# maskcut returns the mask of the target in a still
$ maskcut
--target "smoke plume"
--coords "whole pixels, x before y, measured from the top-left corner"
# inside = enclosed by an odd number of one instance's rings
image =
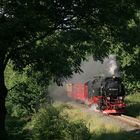
[[[69,79],[68,82],[76,83],[77,82],[84,83],[88,81],[93,79],[94,76],[103,76],[105,77],[115,75],[116,77],[120,77],[119,65],[116,59],[116,56],[115,55],[111,55],[108,57],[106,57],[102,63],[99,61],[94,61],[93,57],[91,55],[88,59],[88,61],[86,61],[82,62],[81,67],[81,68],[83,71],[83,73],[78,74],[74,74],[72,78],[73,79]]]
[[[104,63],[108,72],[108,75],[106,76],[110,76],[115,75],[116,77],[120,77],[119,63],[117,62],[116,57],[115,55],[111,55],[107,58],[105,58]]]
[[[54,82],[53,84],[49,86],[48,90],[49,96],[54,100],[52,101],[57,101],[66,102],[70,100],[67,96],[66,94],[65,85],[61,86],[57,86]]]
[[[68,101],[68,97],[66,96],[65,85],[67,83],[84,83],[88,81],[93,79],[94,76],[110,76],[115,75],[116,77],[120,77],[120,75],[119,66],[115,55],[110,55],[110,56],[104,59],[103,63],[102,63],[99,61],[94,61],[92,56],[91,55],[88,59],[88,61],[83,61],[81,64],[81,68],[83,71],[82,73],[78,74],[74,73],[71,79],[69,79],[64,83],[62,84],[65,86],[58,87],[57,85],[53,84],[53,86],[50,86],[49,91],[49,92],[51,96],[54,100],[64,101]]]

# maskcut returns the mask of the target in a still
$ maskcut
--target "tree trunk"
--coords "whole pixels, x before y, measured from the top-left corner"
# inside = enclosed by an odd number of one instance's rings
[[[1,138],[3,134],[4,135],[6,131],[5,130],[5,124],[6,112],[5,101],[7,94],[7,89],[5,85],[4,76],[4,70],[0,69],[0,134]]]

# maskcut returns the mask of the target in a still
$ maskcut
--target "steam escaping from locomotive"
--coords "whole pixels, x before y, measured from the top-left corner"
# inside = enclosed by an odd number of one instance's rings
[[[48,87],[48,91],[49,97],[53,100],[51,101],[56,101],[67,102],[71,100],[67,97],[65,89],[65,86],[59,86],[55,84],[57,83],[51,83],[53,84]]]
[[[119,65],[116,59],[116,56],[114,55],[110,55],[108,59],[106,60],[105,58],[105,61],[107,61],[106,64],[107,62],[106,66],[107,64],[107,71],[110,73],[108,73],[111,77],[113,75],[117,77],[121,77],[120,74]]]
[[[83,70],[83,73],[77,73],[77,74],[75,73],[72,77],[72,79],[70,79],[69,78],[68,83],[70,82],[73,83],[80,82],[84,83],[92,79],[93,79],[94,76],[100,76],[109,77],[115,75],[117,77],[121,77],[119,66],[119,64],[116,58],[116,55],[112,55],[114,54],[110,55],[108,56],[110,57],[106,57],[103,61],[103,63],[102,63],[99,61],[94,61],[93,57],[91,56],[87,58],[89,60],[87,61],[83,61],[81,65],[81,69]]]

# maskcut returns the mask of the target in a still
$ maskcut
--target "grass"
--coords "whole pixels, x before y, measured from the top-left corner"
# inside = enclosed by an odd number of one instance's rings
[[[68,116],[66,117],[68,117],[70,121],[77,121],[82,120],[88,128],[90,132],[91,136],[90,140],[113,140],[111,139],[116,140],[139,140],[140,135],[137,135],[133,132],[126,132],[122,130],[116,126],[115,126],[112,124],[108,124],[104,122],[104,119],[102,119],[99,117],[88,115],[80,109],[71,108],[71,109],[66,108],[65,110],[64,108],[63,114]]]
[[[135,117],[139,119],[140,119],[140,93],[135,93],[137,94],[133,94],[126,96],[125,100],[127,107],[126,105],[125,114],[127,115]]]
[[[119,129],[112,124],[108,124],[104,123],[103,119],[102,121],[100,117],[96,117],[88,115],[86,113],[79,109],[74,109],[74,108],[72,109],[65,109],[63,112],[64,114],[68,116],[69,120],[75,122],[73,121],[83,120],[81,121],[85,122],[86,126],[90,129],[91,132],[97,131],[97,132],[101,130],[109,131],[113,132],[111,131],[119,131],[117,130]]]

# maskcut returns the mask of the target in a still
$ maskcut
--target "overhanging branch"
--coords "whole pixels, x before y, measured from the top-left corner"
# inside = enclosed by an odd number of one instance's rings
[[[42,35],[41,35],[38,37],[37,37],[30,41],[23,43],[23,45],[19,45],[19,47],[15,46],[14,48],[10,50],[5,59],[4,64],[4,68],[6,68],[6,66],[11,57],[12,57],[13,53],[16,53],[14,52],[22,50],[26,48],[32,44],[38,41],[38,40],[42,40],[48,36],[52,35],[52,33],[58,30],[68,30],[77,28],[75,27],[55,27],[53,28],[52,28],[47,32]]]

